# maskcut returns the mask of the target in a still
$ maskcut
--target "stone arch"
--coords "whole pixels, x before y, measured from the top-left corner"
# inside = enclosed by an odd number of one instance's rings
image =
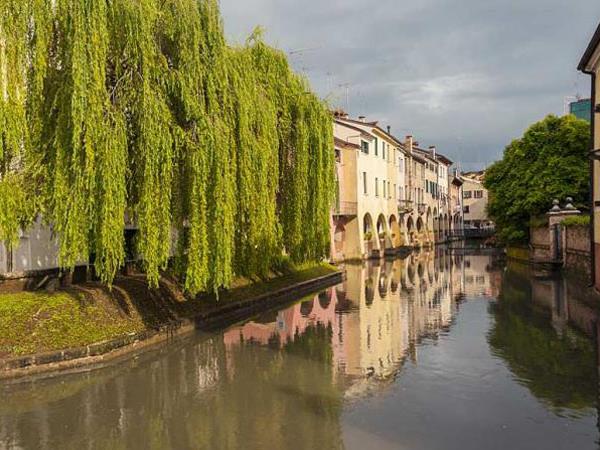
[[[402,214],[399,218],[398,224],[400,232],[400,235],[399,240],[400,246],[406,245],[408,244],[407,239],[407,231],[406,227],[405,218]]]
[[[372,218],[370,214],[366,213],[363,219],[363,236],[365,253],[370,257],[372,253],[377,247],[376,231],[374,227]]]
[[[391,236],[392,244],[394,248],[400,247],[402,244],[401,228],[397,219],[395,215],[391,215],[389,221],[389,228]]]
[[[406,228],[407,238],[407,244],[412,245],[414,241],[414,221],[412,216],[409,216],[407,220]]]
[[[388,249],[393,247],[391,237],[388,228],[388,222],[383,214],[380,214],[377,220],[377,235],[379,242],[379,248],[383,250]]]

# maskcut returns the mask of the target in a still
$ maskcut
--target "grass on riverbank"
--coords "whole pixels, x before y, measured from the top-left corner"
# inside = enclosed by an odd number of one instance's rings
[[[272,292],[290,285],[323,276],[335,272],[336,268],[327,264],[298,267],[280,274],[272,274],[268,280],[238,279],[231,290],[221,293],[218,301],[213,295],[201,296],[194,300],[187,300],[172,280],[164,279],[157,290],[149,289],[143,275],[116,278],[113,291],[94,283],[77,286],[52,294],[41,292],[27,292],[12,294],[0,294],[0,358],[4,358],[83,346],[156,327],[177,319],[192,318],[203,312],[226,304]]]

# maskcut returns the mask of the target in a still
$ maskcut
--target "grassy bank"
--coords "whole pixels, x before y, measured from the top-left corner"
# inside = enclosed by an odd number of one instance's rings
[[[173,280],[163,279],[158,289],[149,289],[143,274],[117,278],[111,292],[100,284],[88,283],[51,294],[43,292],[27,292],[12,294],[0,294],[0,358],[17,356],[83,346],[154,328],[178,319],[193,318],[206,311],[217,309],[229,303],[254,297],[283,288],[290,285],[330,274],[336,271],[335,267],[325,264],[313,266],[306,266],[271,275],[269,279],[238,279],[232,289],[221,293],[218,300],[214,295],[201,296],[195,299],[186,299]]]

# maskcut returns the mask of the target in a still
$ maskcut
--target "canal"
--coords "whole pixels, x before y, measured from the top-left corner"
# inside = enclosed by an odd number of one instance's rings
[[[133,359],[100,370],[25,383],[0,385],[0,449],[494,449],[598,449],[598,372],[596,312],[577,283],[533,276],[526,267],[511,264],[507,267],[498,254],[486,250],[440,249],[391,261],[348,266],[345,282],[298,303],[217,332],[199,333]]]

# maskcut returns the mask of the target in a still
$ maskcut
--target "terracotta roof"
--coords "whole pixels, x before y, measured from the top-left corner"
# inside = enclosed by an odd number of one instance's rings
[[[435,159],[434,159],[432,154],[428,151],[417,147],[412,148],[419,153],[425,158],[430,160],[431,161],[435,162]]]
[[[600,24],[594,34],[578,66],[578,70],[583,72],[587,72],[587,66],[594,53],[600,44]]]
[[[345,141],[337,137],[334,137],[334,143],[336,147],[349,148],[360,149],[360,146],[356,144]]]
[[[446,164],[450,166],[453,164],[453,161],[448,158],[444,155],[439,153],[436,153],[436,157]]]
[[[424,164],[427,162],[426,159],[421,156],[417,153],[414,153],[413,151],[412,158]]]

